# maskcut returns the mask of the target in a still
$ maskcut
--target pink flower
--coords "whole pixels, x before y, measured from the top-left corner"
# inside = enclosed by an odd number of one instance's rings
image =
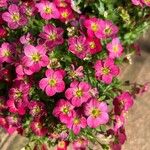
[[[91,55],[95,54],[99,52],[101,52],[102,48],[100,40],[96,38],[90,38],[90,36],[87,40],[88,45],[89,49],[89,52]]]
[[[97,60],[94,66],[95,70],[95,76],[96,76],[98,80],[102,80],[104,83],[109,84],[112,82],[114,76],[115,78],[119,73],[119,68],[114,64],[114,60],[110,58],[106,58],[108,59],[101,61],[103,60]]]
[[[83,73],[83,66],[79,66],[76,70],[75,67],[72,63],[70,70],[69,71],[69,76],[71,79],[82,78],[83,78],[84,74]]]
[[[114,99],[113,103],[114,105],[115,114],[121,115],[120,114],[123,112],[125,112],[129,110],[129,108],[131,108],[133,104],[134,100],[133,102],[133,98],[129,92],[124,92],[122,93]]]
[[[134,5],[138,5],[143,6],[142,0],[131,0]]]
[[[123,48],[121,43],[119,39],[120,38],[115,38],[109,43],[108,43],[106,47],[109,52],[109,57],[112,58],[117,58],[121,56],[123,51]]]
[[[70,88],[67,89],[65,93],[66,98],[71,101],[72,105],[78,107],[82,105],[82,103],[87,102],[91,97],[91,96],[89,92],[89,91],[91,88],[90,84],[86,82],[82,82],[74,81],[70,84]]]
[[[77,113],[73,112],[72,116],[66,125],[68,128],[73,130],[74,134],[77,134],[75,135],[79,134],[79,133],[81,129],[82,128],[86,128],[87,122],[86,123],[86,118],[83,117],[78,115]]]
[[[96,99],[91,99],[89,103],[86,103],[84,109],[85,107],[84,112],[85,110],[85,115],[88,116],[87,121],[88,126],[92,128],[95,128],[102,124],[106,124],[109,121],[108,110],[107,104],[103,102],[100,102]]]
[[[48,131],[46,127],[44,125],[42,121],[38,119],[36,119],[32,121],[30,125],[32,131],[38,136],[45,136],[46,135]]]
[[[44,115],[46,115],[46,111],[45,104],[44,103],[40,101],[35,101],[33,100],[29,102],[28,107],[30,110],[29,114],[30,113],[33,117],[37,116],[35,117],[40,117]]]
[[[68,121],[72,118],[72,114],[73,112],[74,106],[72,105],[67,101],[63,99],[60,99],[57,103],[53,111],[53,114],[54,116],[59,118],[62,123],[68,123]]]
[[[88,144],[88,140],[80,138],[76,140],[73,142],[73,150],[86,150]]]
[[[25,56],[23,57],[23,61],[25,65],[26,66],[30,68],[32,72],[38,72],[41,68],[42,67],[46,67],[48,65],[49,61],[49,59],[47,55],[46,56],[46,51],[44,47],[45,46],[39,45],[35,47],[31,45],[27,45],[24,49]]]
[[[59,8],[60,15],[59,19],[63,22],[70,22],[68,21],[73,20],[74,16],[72,9],[69,7],[65,8]]]
[[[143,2],[146,6],[150,6],[150,1],[148,0],[141,0],[141,2]]]
[[[102,22],[101,23],[101,38],[109,38],[114,36],[118,33],[118,29],[119,30],[117,26],[112,23],[111,21],[107,20]]]
[[[119,115],[121,116],[117,115],[115,115],[115,123],[113,131],[114,129],[114,132],[117,132],[119,128],[120,128],[124,125],[125,121],[124,114]]]
[[[30,45],[30,44],[33,40],[33,36],[29,33],[27,33],[27,34],[20,37],[20,42],[25,45]]]
[[[63,33],[64,33],[63,29],[58,27],[57,29],[55,26],[54,26],[50,24],[47,25],[43,27],[43,31],[44,32],[40,33],[40,37],[44,39],[46,44],[49,48],[53,48],[58,45],[63,44],[64,40],[63,37]]]
[[[39,11],[42,18],[48,20],[54,18],[54,19],[58,19],[60,15],[59,12],[54,3],[50,2],[46,0],[41,2],[37,4],[36,5],[37,9],[38,7],[38,11]]]
[[[90,19],[86,19],[84,22],[84,26],[87,28],[87,32],[90,38],[91,37],[96,36],[97,38],[101,38],[101,25],[104,21],[102,19],[94,18],[88,18]]]
[[[58,7],[64,7],[62,8],[69,6],[70,4],[70,0],[54,0],[54,2],[57,6]]]
[[[2,18],[8,23],[9,28],[14,29],[19,28],[17,27],[23,26],[27,24],[27,18],[23,15],[25,14],[21,14],[20,9],[17,5],[13,4],[9,6],[8,9],[9,12],[5,12],[2,14]]]
[[[85,58],[89,51],[88,46],[86,39],[86,37],[82,36],[78,36],[80,37],[73,37],[69,38],[68,42],[69,46],[69,49],[68,50],[74,54],[79,58],[81,59]]]
[[[4,42],[1,46],[0,49],[0,63],[7,62],[7,63],[11,63],[13,60],[13,55],[14,51],[12,47],[9,43]]]
[[[63,92],[65,88],[65,84],[63,80],[63,75],[61,71],[59,70],[53,71],[55,70],[49,69],[48,70],[47,69],[45,73],[46,77],[46,78],[41,79],[39,83],[39,87],[44,91],[45,91],[48,96],[52,96],[56,94],[57,93]]]
[[[28,96],[30,88],[30,86],[20,81],[16,81],[14,84],[14,87],[11,88],[9,92],[9,100],[7,100],[7,105],[9,109],[9,111],[13,113],[17,113],[21,115],[24,115],[25,114],[28,103]]]
[[[5,7],[7,7],[7,0],[0,0],[0,8]]]

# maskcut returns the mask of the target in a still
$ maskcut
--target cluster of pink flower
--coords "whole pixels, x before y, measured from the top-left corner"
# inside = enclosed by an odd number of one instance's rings
[[[0,107],[0,125],[10,133],[17,131],[22,134],[26,132],[26,127],[38,136],[46,136],[50,138],[54,138],[64,140],[68,140],[69,132],[73,131],[75,135],[81,134],[82,136],[74,142],[74,149],[82,148],[86,146],[86,136],[83,138],[82,132],[87,128],[95,129],[102,125],[109,125],[113,120],[113,126],[106,134],[115,136],[119,141],[110,143],[114,150],[117,146],[119,150],[125,139],[124,122],[124,116],[133,103],[133,99],[130,93],[121,91],[113,100],[113,108],[109,108],[108,104],[100,99],[99,89],[90,83],[86,79],[87,74],[86,70],[90,68],[93,72],[87,77],[92,77],[92,73],[96,73],[93,77],[99,84],[107,88],[112,83],[119,73],[119,68],[116,63],[116,59],[121,57],[123,53],[123,47],[118,36],[119,29],[113,22],[97,18],[79,14],[75,10],[73,1],[69,0],[52,0],[54,1],[43,0],[35,2],[33,1],[6,0],[0,0],[0,7],[3,8],[1,13],[3,26],[0,30],[1,36],[7,39],[8,35],[2,30],[8,27],[7,33],[13,31],[13,33],[18,31],[22,33],[19,40],[12,41],[8,39],[1,44],[0,51],[0,84],[5,86],[1,88]],[[42,29],[38,29],[37,23],[38,34],[30,33],[33,23],[32,21],[42,21]],[[62,124],[67,128],[58,136],[55,128],[57,124]],[[75,62],[70,62],[70,68],[64,65],[68,56],[72,61],[75,57]],[[56,52],[60,47],[63,55],[57,58]],[[94,57],[105,51],[105,56],[101,59]],[[89,68],[83,64],[87,59],[88,61]],[[113,112],[114,120],[110,116]],[[148,2],[142,1],[144,3],[148,5]],[[101,43],[105,40],[104,44]]]
[[[132,0],[132,2],[134,5],[138,5],[143,7],[144,6],[150,6],[150,1],[148,0]]]

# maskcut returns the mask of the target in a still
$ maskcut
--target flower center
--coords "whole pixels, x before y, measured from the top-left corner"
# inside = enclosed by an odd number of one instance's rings
[[[82,44],[78,43],[77,45],[76,43],[76,49],[78,52],[82,52],[83,51],[83,47]]]
[[[90,41],[90,45],[89,43],[91,49],[97,48],[96,47],[95,42],[93,40],[91,43]]]
[[[7,57],[11,55],[11,53],[7,48],[5,51],[4,49],[3,56],[6,57]]]
[[[46,12],[44,13],[51,14],[52,12],[52,11],[51,7],[47,6],[46,6],[44,10]]]
[[[39,106],[37,106],[33,108],[33,113],[34,115],[41,112],[39,111],[41,110]]]
[[[49,40],[53,41],[56,40],[57,36],[58,35],[54,32],[53,32],[49,34]]]
[[[110,69],[108,67],[104,67],[103,69],[102,67],[102,72],[104,75],[108,75],[110,73]]]
[[[15,96],[17,99],[21,99],[23,94],[22,95],[22,91],[21,93],[18,89],[15,94]]]
[[[41,59],[41,55],[38,53],[34,53],[32,56],[32,60],[35,62],[37,62]]]
[[[58,144],[58,148],[63,149],[64,149],[66,144],[65,143],[64,141],[60,141]]]
[[[113,47],[113,51],[116,52],[118,52],[119,48],[118,49],[118,45],[114,45]]]
[[[83,96],[83,91],[81,89],[77,89],[75,93],[76,97],[80,97],[79,98]]]
[[[69,112],[69,107],[68,106],[64,106],[62,110],[63,113],[68,114]]]
[[[20,20],[20,16],[19,13],[13,13],[12,18],[13,21],[16,22]]]
[[[53,78],[49,80],[49,84],[51,87],[55,87],[57,82],[56,79]]]
[[[91,26],[92,31],[96,32],[96,30],[97,32],[99,28],[97,24],[96,23],[92,23]]]
[[[38,130],[42,129],[42,125],[40,123],[36,123],[35,126]]]
[[[79,118],[75,118],[73,121],[74,124],[77,125],[81,122],[80,121]]]
[[[110,27],[106,27],[104,32],[105,32],[106,35],[110,35],[112,31]]]
[[[68,16],[68,12],[62,12],[61,15],[63,18],[67,18]]]
[[[98,108],[94,108],[91,113],[92,116],[96,118],[96,117],[100,116],[101,113],[99,109]]]

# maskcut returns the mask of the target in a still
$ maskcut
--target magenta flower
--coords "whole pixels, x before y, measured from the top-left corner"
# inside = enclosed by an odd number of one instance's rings
[[[63,92],[65,88],[65,84],[63,80],[63,76],[61,71],[59,70],[53,71],[55,70],[49,69],[48,70],[47,69],[45,73],[46,77],[46,78],[41,79],[39,83],[39,87],[44,91],[45,91],[48,96],[52,96],[56,94],[57,93]]]
[[[11,63],[13,60],[13,55],[14,51],[12,47],[9,43],[4,42],[1,46],[0,49],[0,63],[7,62],[7,63]]]
[[[123,48],[121,43],[119,39],[120,38],[115,38],[109,43],[108,43],[106,47],[109,52],[109,57],[112,58],[117,58],[121,56],[123,51]]]
[[[19,27],[23,26],[27,24],[27,19],[20,11],[20,9],[17,5],[13,4],[9,6],[8,9],[9,12],[4,12],[2,15],[3,20],[5,20],[8,24],[9,28],[14,29],[18,28]]]
[[[17,113],[21,115],[24,115],[25,114],[28,103],[28,96],[30,88],[30,86],[29,85],[24,83],[21,81],[15,81],[14,84],[14,86],[10,89],[9,94],[9,100],[7,100],[7,105],[9,109],[9,111],[13,113]]]
[[[72,9],[69,7],[65,7],[67,8],[59,8],[60,17],[59,18],[62,22],[66,22],[66,23],[72,20],[73,20],[74,16]]]
[[[90,19],[86,19],[84,22],[84,26],[87,28],[87,32],[90,38],[91,37],[96,36],[97,38],[101,38],[101,27],[104,21],[102,19],[94,18],[88,18]]]
[[[114,132],[117,132],[119,128],[120,128],[124,125],[125,121],[124,114],[119,115],[121,116],[117,115],[115,115],[115,122],[114,129],[113,127]]]
[[[29,114],[30,113],[33,117],[37,116],[35,117],[40,117],[47,114],[46,111],[45,104],[43,102],[37,101],[32,100],[32,101],[29,102],[28,107],[30,110]]]
[[[118,114],[119,115],[123,112],[125,112],[129,110],[129,108],[131,108],[133,104],[134,100],[133,102],[133,98],[129,92],[124,92],[115,98],[113,103],[114,105],[115,114]]]
[[[5,7],[7,7],[7,0],[0,0],[0,8]]]
[[[91,87],[89,83],[85,82],[82,82],[74,81],[70,84],[70,88],[67,89],[65,93],[66,98],[71,101],[72,105],[78,107],[82,105],[82,103],[87,102],[91,97],[89,90],[91,89]]]
[[[42,121],[40,119],[36,119],[32,121],[30,126],[32,131],[38,136],[45,136],[47,134],[48,130],[44,125]]]
[[[86,123],[86,118],[78,115],[77,113],[73,112],[72,116],[66,125],[68,128],[73,130],[74,134],[77,134],[75,135],[79,134],[79,133],[81,129],[82,128],[86,128],[87,122]]]
[[[88,45],[89,49],[89,52],[91,55],[95,54],[99,52],[101,52],[102,48],[100,40],[96,38],[90,38],[90,36],[87,40]]]
[[[64,40],[63,37],[63,33],[64,33],[63,29],[58,27],[57,29],[55,26],[54,26],[50,24],[47,25],[43,27],[43,31],[44,32],[40,33],[40,37],[44,39],[46,44],[49,48],[53,48],[58,45],[63,44]]]
[[[38,7],[38,11],[39,11],[42,18],[48,20],[53,19],[51,18],[58,19],[60,15],[58,10],[55,5],[55,4],[46,0],[41,2],[37,4],[36,5],[37,9]]]
[[[110,21],[108,20],[101,22],[101,37],[102,39],[105,38],[113,37],[114,36],[118,33],[119,29],[119,28]]]
[[[94,66],[95,70],[95,75],[98,80],[102,80],[104,83],[109,84],[112,82],[113,78],[117,76],[119,74],[119,70],[118,65],[117,67],[114,63],[114,60],[110,58],[106,58],[108,59],[101,61],[103,60],[97,60]]]
[[[46,67],[48,65],[49,61],[49,59],[47,55],[46,56],[46,51],[44,46],[40,45],[39,45],[35,47],[31,45],[27,45],[24,49],[25,56],[23,57],[23,61],[25,65],[26,66],[30,68],[32,72],[38,72],[41,68],[42,67]]]
[[[74,106],[72,105],[67,101],[63,99],[60,99],[57,103],[53,111],[53,114],[54,116],[59,118],[62,123],[66,123],[66,125],[71,118],[72,118],[72,114],[73,112]]]
[[[79,58],[81,59],[85,58],[89,51],[88,46],[86,39],[86,37],[82,36],[78,36],[80,37],[73,37],[69,38],[68,42],[69,46],[69,49],[68,50],[74,54]]]
[[[106,124],[109,120],[108,111],[108,107],[106,103],[102,102],[100,102],[96,99],[91,99],[89,103],[86,103],[84,109],[85,107],[84,111],[86,116],[88,116],[87,121],[88,126],[92,128],[95,128],[102,124]]]

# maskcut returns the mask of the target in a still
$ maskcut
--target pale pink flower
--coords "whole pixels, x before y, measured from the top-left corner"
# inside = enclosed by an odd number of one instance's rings
[[[96,99],[91,99],[90,102],[86,103],[84,109],[85,115],[88,116],[87,121],[88,126],[92,128],[95,128],[101,125],[102,124],[106,124],[109,120],[108,111],[108,107],[106,103],[104,102],[100,102]]]
[[[33,36],[29,33],[27,33],[27,34],[20,37],[20,42],[25,45],[30,45],[31,43],[32,41],[33,43]]]
[[[65,88],[65,82],[63,80],[63,75],[61,71],[59,70],[53,71],[55,70],[49,69],[48,70],[47,69],[45,73],[46,77],[46,78],[41,79],[39,83],[39,87],[44,91],[45,91],[48,96],[52,96],[56,94],[57,93],[63,92]]]
[[[81,138],[78,139],[73,142],[73,150],[86,150],[88,144],[88,140]]]
[[[117,58],[121,56],[123,52],[123,48],[121,43],[119,39],[120,38],[116,38],[112,39],[113,40],[109,43],[108,43],[106,47],[109,52],[109,57],[115,59],[113,58]]]
[[[77,107],[81,106],[82,104],[83,103],[88,101],[91,97],[89,90],[91,89],[91,87],[89,83],[85,82],[82,82],[74,81],[70,84],[70,88],[67,89],[65,93],[66,98],[71,101],[72,105],[76,106]]]
[[[95,70],[95,75],[97,79],[101,81],[101,79],[104,83],[109,84],[112,82],[113,78],[117,76],[119,73],[119,67],[114,64],[114,60],[110,58],[106,58],[108,59],[101,61],[103,60],[97,60],[94,66]]]
[[[38,11],[39,11],[42,18],[48,20],[53,19],[51,18],[58,19],[60,15],[58,10],[53,2],[50,2],[47,0],[44,1],[39,2],[41,3],[36,4],[37,9],[38,7]]]
[[[49,59],[47,55],[46,54],[46,50],[44,46],[40,45],[39,45],[35,47],[31,45],[27,45],[24,49],[25,56],[23,57],[23,61],[25,65],[26,66],[30,68],[32,72],[38,72],[42,67],[46,67],[48,65],[49,61]]]
[[[143,6],[142,0],[131,0],[134,5],[138,5]]]

